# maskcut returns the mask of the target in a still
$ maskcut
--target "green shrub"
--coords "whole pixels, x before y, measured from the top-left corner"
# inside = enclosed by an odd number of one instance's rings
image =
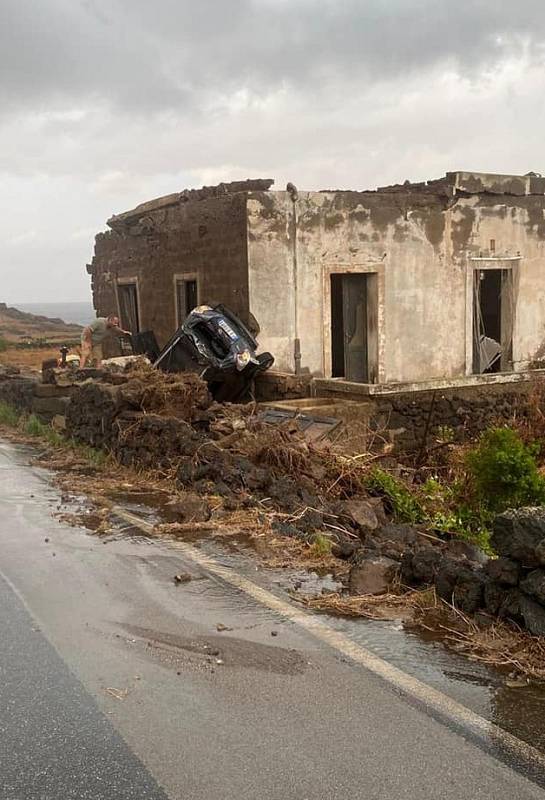
[[[383,498],[387,507],[398,521],[416,524],[424,520],[424,511],[422,505],[417,497],[403,482],[384,470],[376,468],[369,472],[365,480],[365,486],[370,492]]]
[[[0,352],[3,352],[7,350],[9,345],[8,346],[8,341],[2,336],[0,334]]]
[[[466,467],[469,484],[477,502],[492,512],[497,513],[509,508],[515,508],[526,505],[539,505],[545,502],[545,481],[539,472],[536,459],[539,449],[538,444],[530,445],[524,444],[517,433],[509,428],[493,428],[483,434],[477,446],[468,453],[466,459]]]
[[[103,466],[110,458],[109,454],[106,452],[78,442],[72,439],[69,443],[69,445],[74,452],[78,453],[81,457],[90,462],[91,466],[99,467]],[[66,444],[66,440],[62,441]]]
[[[50,444],[54,446],[59,446],[67,443],[66,442],[62,435],[49,425],[42,422],[36,415],[32,414],[25,418],[22,425],[22,429],[25,434],[38,438],[44,439]]]
[[[321,533],[316,533],[313,538],[312,547],[313,551],[316,556],[325,556],[330,554],[332,547],[332,543],[330,539],[325,535]]]
[[[38,437],[44,437],[47,430],[47,426],[40,421],[36,415],[30,414],[24,422],[23,428],[23,432],[28,435]]]
[[[15,427],[19,424],[20,413],[15,407],[3,401],[0,401],[0,424],[6,425],[11,427]]]

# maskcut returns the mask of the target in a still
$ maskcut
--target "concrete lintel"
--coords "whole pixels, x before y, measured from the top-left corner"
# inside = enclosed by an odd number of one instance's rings
[[[501,373],[486,375],[475,375],[449,379],[434,379],[425,381],[376,384],[366,384],[350,382],[340,379],[314,379],[314,390],[319,397],[320,390],[327,391],[333,391],[349,395],[369,397],[393,394],[473,387],[482,387],[490,385],[519,383],[545,377],[545,369],[537,369],[529,371],[512,373]]]

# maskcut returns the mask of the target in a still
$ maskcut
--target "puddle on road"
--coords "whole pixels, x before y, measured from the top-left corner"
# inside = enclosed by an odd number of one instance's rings
[[[501,672],[448,650],[438,638],[425,633],[407,630],[400,621],[379,621],[331,616],[326,614],[324,618],[332,628],[336,629],[378,656],[455,699],[537,748],[545,751],[545,686],[531,685],[515,688],[506,685],[508,670]],[[255,582],[259,580],[253,558],[256,540],[243,534],[226,538],[201,531],[186,538],[224,565],[231,567]],[[324,591],[336,591],[340,586],[331,575],[294,569],[283,568],[278,570],[269,569],[264,572],[270,588],[291,591],[295,590],[303,596],[314,596]],[[149,521],[161,521],[160,504],[144,507],[139,503],[131,502],[123,506]],[[232,596],[233,606],[239,611],[247,604],[249,613],[255,613],[255,602],[239,592]],[[220,586],[202,585],[193,589],[205,595],[225,598],[224,588]]]

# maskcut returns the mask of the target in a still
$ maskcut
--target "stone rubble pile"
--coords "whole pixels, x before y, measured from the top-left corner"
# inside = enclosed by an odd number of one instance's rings
[[[496,518],[491,543],[499,558],[489,558],[473,544],[415,526],[395,524],[386,515],[381,498],[369,496],[358,476],[340,468],[337,458],[308,444],[294,425],[270,426],[261,420],[254,407],[213,403],[206,384],[192,373],[168,375],[149,369],[124,372],[49,370],[46,384],[20,375],[16,369],[4,368],[0,370],[0,398],[28,412],[38,403],[42,414],[64,414],[67,436],[90,446],[110,450],[123,465],[159,469],[167,470],[193,498],[220,497],[228,509],[259,508],[278,534],[313,541],[317,533],[323,533],[331,540],[333,555],[350,563],[347,589],[354,594],[381,594],[403,586],[434,585],[439,596],[468,615],[480,612],[513,621],[537,635],[545,635],[545,508],[526,508],[508,511]]]
[[[410,586],[434,585],[439,596],[463,612],[469,614],[484,612],[492,616],[511,620],[535,635],[545,635],[545,507],[510,510],[498,516],[494,523],[491,545],[499,557],[491,559],[475,546],[458,539],[446,539],[409,525],[388,524],[371,526],[362,531],[363,546],[353,555],[349,583],[350,590],[355,594],[378,594],[389,591],[396,582]]]

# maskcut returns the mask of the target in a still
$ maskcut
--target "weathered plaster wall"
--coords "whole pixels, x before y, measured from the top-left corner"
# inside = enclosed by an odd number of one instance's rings
[[[472,322],[472,274],[475,267],[512,269],[517,312],[513,328],[513,367],[519,371],[535,360],[545,359],[545,197],[541,195],[495,194],[491,190],[475,196],[465,190],[455,198],[451,184],[438,182],[426,187],[396,187],[378,192],[300,192],[295,202],[284,192],[252,192],[248,200],[248,246],[250,307],[262,326],[261,345],[276,355],[276,369],[293,371],[296,330],[301,343],[301,368],[315,375],[330,375],[330,274],[334,272],[375,272],[379,283],[379,381],[395,382],[458,377],[471,372]],[[498,176],[497,186],[504,190],[508,176]],[[461,174],[468,188],[471,176]],[[529,179],[522,183],[529,190]],[[486,262],[471,260],[485,257]]]
[[[198,282],[199,302],[212,304],[222,302],[246,318],[248,309],[246,198],[245,193],[234,193],[219,197],[184,200],[175,195],[173,204],[156,207],[151,203],[142,208],[141,214],[121,215],[111,221],[116,229],[96,236],[94,257],[90,268],[95,308],[100,316],[117,310],[116,285],[119,280],[137,278],[140,303],[141,330],[154,329],[160,344],[164,344],[176,328],[174,275],[195,273]]]
[[[264,192],[250,195],[247,202],[248,222],[248,278],[250,311],[258,321],[261,329],[259,340],[262,349],[271,352],[275,358],[275,370],[294,372],[295,307],[294,262],[292,203],[287,192]]]
[[[271,181],[250,181],[177,194],[146,203],[109,221],[112,231],[98,236],[91,267],[95,307],[101,315],[117,309],[116,283],[134,278],[138,280],[142,329],[153,328],[162,344],[176,329],[174,275],[196,274],[201,302],[224,302],[245,319],[249,309],[261,325],[260,346],[275,354],[275,370],[294,372],[296,343],[299,339],[303,374],[331,376],[331,320],[330,275],[339,272],[371,272],[378,299],[376,344],[379,382],[413,382],[460,377],[472,371],[472,282],[474,269],[512,269],[516,310],[513,334],[513,363],[515,371],[545,361],[545,195],[545,180],[536,176],[519,176],[451,173],[444,179],[425,184],[388,186],[376,192],[268,192]]]
[[[464,361],[463,341],[456,346],[455,331],[463,330],[465,307],[463,273],[445,269],[448,254],[444,242],[446,198],[432,192],[412,195],[408,193],[360,193],[352,192],[300,193],[294,204],[288,193],[251,193],[248,201],[249,239],[250,306],[268,336],[262,338],[262,345],[273,352],[276,344],[279,369],[293,369],[293,338],[296,324],[301,342],[301,367],[315,375],[330,375],[330,273],[351,271],[376,273],[379,279],[379,380],[423,379],[429,375],[456,375]],[[442,300],[446,293],[454,299],[447,315]],[[297,312],[294,297],[294,258],[297,272]],[[268,294],[263,295],[261,289],[264,271],[267,275]]]

